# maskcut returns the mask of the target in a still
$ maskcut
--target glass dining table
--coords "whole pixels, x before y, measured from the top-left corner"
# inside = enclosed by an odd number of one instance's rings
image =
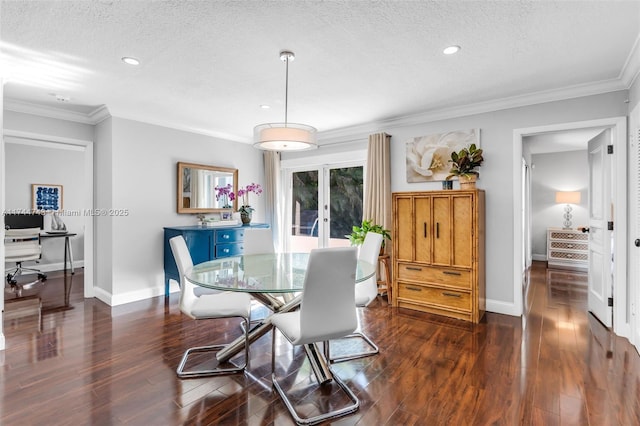
[[[186,279],[201,287],[225,291],[235,291],[249,293],[275,313],[294,311],[300,306],[309,253],[271,253],[269,254],[257,254],[220,258],[195,265],[186,275]],[[326,360],[315,345],[305,345],[305,351],[314,372],[320,383],[324,383],[332,379]],[[226,361],[244,349],[245,341],[244,336],[240,336],[216,354],[219,363]],[[376,265],[358,259],[354,285],[373,276],[376,271]],[[268,315],[249,331],[249,344],[273,329]]]

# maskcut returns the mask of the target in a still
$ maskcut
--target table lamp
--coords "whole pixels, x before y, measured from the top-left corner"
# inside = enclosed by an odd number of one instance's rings
[[[572,225],[571,219],[573,218],[571,214],[572,208],[571,204],[579,204],[581,197],[581,193],[577,191],[573,192],[569,191],[560,191],[556,193],[555,202],[559,204],[566,204],[564,208],[564,216],[563,214],[564,222],[563,220],[564,229],[571,229]]]

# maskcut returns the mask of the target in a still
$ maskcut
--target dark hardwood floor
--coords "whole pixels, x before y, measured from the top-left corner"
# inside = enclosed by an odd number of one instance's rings
[[[360,411],[332,423],[341,425],[640,425],[640,358],[631,344],[607,331],[595,318],[586,312],[585,274],[546,271],[544,263],[536,263],[531,271],[524,318],[518,318],[488,313],[478,326],[406,310],[392,309],[381,299],[362,311],[362,329],[380,345],[380,355],[333,365],[361,400]],[[161,297],[111,308],[95,299],[82,299],[82,273],[74,275],[69,309],[59,305],[64,281],[52,273],[42,294],[45,307],[40,325],[34,316],[4,322],[7,350],[0,352],[1,376],[0,424],[5,425],[293,425],[285,407],[270,389],[270,333],[251,346],[250,373],[206,379],[178,380],[174,372],[185,348],[230,339],[241,333],[234,323],[194,321],[179,313],[177,294],[167,299]],[[310,372],[300,351],[293,352],[280,338],[278,375],[287,375],[304,412],[315,412],[315,401],[327,407],[333,386],[309,397],[305,388]]]

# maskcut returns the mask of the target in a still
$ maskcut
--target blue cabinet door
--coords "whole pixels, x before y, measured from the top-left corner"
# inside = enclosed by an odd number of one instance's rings
[[[201,263],[213,259],[215,255],[213,230],[203,229],[198,229],[190,230],[171,228],[165,228],[164,233],[164,261],[165,283],[165,295],[169,295],[169,281],[172,279],[179,283],[180,279],[178,269],[170,247],[169,240],[175,236],[182,235],[185,240],[194,264]]]

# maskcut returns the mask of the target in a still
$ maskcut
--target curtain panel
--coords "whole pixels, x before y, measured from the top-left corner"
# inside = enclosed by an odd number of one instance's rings
[[[282,237],[281,233],[284,228],[282,221],[284,216],[283,213],[285,202],[283,192],[281,189],[281,176],[280,153],[275,151],[263,151],[265,182],[264,181],[265,200],[265,221],[271,225],[274,242],[274,247],[277,253],[282,250]]]
[[[391,136],[385,133],[377,133],[369,136],[368,144],[366,173],[364,185],[365,190],[363,203],[363,219],[367,220],[371,219],[375,223],[382,225],[386,229],[391,229],[391,189],[390,166],[390,140]],[[388,243],[385,247],[385,253],[390,250]]]

